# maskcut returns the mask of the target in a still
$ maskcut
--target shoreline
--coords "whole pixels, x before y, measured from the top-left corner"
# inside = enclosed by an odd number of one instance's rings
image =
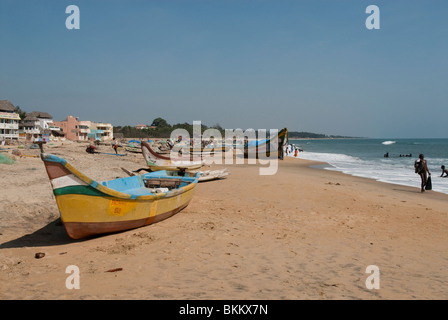
[[[379,183],[390,184],[396,186],[406,187],[419,190],[421,189],[419,187],[411,186],[406,184],[402,184],[386,181],[379,180],[375,178],[372,178],[360,176],[354,174],[343,172],[342,169],[338,169],[338,168],[326,162],[313,160],[303,159],[299,158],[291,157],[292,158],[313,162],[314,163],[310,164],[310,168],[314,168],[315,169],[328,171],[337,172],[354,177],[359,178],[371,180]],[[448,194],[440,191],[431,190],[427,190],[432,193],[437,193],[448,196]],[[415,180],[420,179],[418,176]],[[333,168],[335,169],[330,169]]]
[[[377,180],[373,178],[358,176],[347,173],[337,170],[329,170],[324,167],[335,167],[330,164],[326,162],[320,161],[297,158],[291,157],[295,160],[298,160],[305,163],[308,168],[314,170],[322,171],[326,173],[335,174],[350,177],[355,180],[364,181],[367,185],[371,182],[376,184],[380,188],[398,190],[400,190],[412,193],[421,194],[419,187],[412,186],[399,184]],[[434,199],[438,199],[443,200],[443,199],[448,200],[448,194],[431,190],[426,191],[422,194],[435,194]]]
[[[41,159],[21,157],[0,179],[9,186],[0,198],[3,204],[0,214],[0,299],[151,299],[155,300],[178,299],[254,299],[258,300],[347,299],[448,299],[447,238],[448,218],[446,214],[447,195],[433,192],[421,193],[413,187],[399,186],[333,171],[309,167],[320,162],[285,157],[279,164],[278,173],[272,176],[259,176],[259,164],[213,165],[211,169],[229,168],[230,174],[226,179],[200,183],[189,206],[171,218],[143,228],[77,241],[70,240],[58,219],[58,211]],[[64,157],[76,168],[95,179],[102,180],[125,176],[121,167],[133,170],[144,166],[141,154],[122,157],[86,154],[84,145],[66,144],[46,150]],[[381,271],[381,289],[372,291],[366,288],[366,268],[375,264]],[[81,289],[69,291],[65,286],[68,265],[78,265],[81,276]],[[46,254],[41,260],[34,257],[37,252]]]
[[[324,168],[319,167],[320,165],[334,167],[325,162],[314,161],[312,160],[301,159],[301,160],[313,162],[308,166],[312,169],[321,170],[329,172],[337,173],[358,179],[370,181],[386,187],[388,186],[396,190],[400,187],[404,188],[403,191],[410,192],[414,192],[417,194],[421,194],[419,186],[417,187],[389,182],[378,180],[371,178],[359,176],[354,175],[337,170],[329,170]],[[429,190],[422,193],[439,195],[447,200],[448,200],[448,194],[432,190]]]
[[[414,161],[418,158],[418,154],[423,153],[428,160],[428,166],[432,174],[432,191],[448,194],[448,180],[440,179],[440,166],[448,161],[446,151],[444,146],[448,143],[447,139],[442,139],[438,142],[434,139],[398,139],[390,148],[379,143],[384,139],[361,139],[362,142],[351,143],[350,140],[344,140],[347,142],[331,143],[332,140],[326,140],[321,143],[304,143],[308,140],[297,140],[293,141],[297,147],[305,152],[299,152],[298,157],[308,159],[326,162],[333,166],[330,170],[337,170],[351,175],[371,178],[381,182],[407,186],[420,187],[420,177],[414,173]],[[423,142],[427,140],[430,142]]]
[[[358,137],[333,137],[315,138],[300,138],[288,137],[288,140],[348,140],[367,139],[378,139],[376,138]],[[379,139],[381,139],[380,137]]]

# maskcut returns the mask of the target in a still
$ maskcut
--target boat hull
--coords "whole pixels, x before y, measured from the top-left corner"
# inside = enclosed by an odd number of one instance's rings
[[[53,188],[53,191],[62,221],[69,236],[74,239],[79,239],[100,234],[118,232],[137,228],[152,224],[169,218],[188,206],[192,198],[198,177],[185,176],[181,177],[172,175],[170,176],[163,172],[157,175],[149,174],[138,177],[123,178],[101,183],[92,180],[81,173],[64,161],[53,156],[42,155],[45,164],[46,170]],[[134,188],[143,180],[150,184],[160,185],[158,192],[156,187],[152,187],[155,191],[148,192],[146,188]],[[124,185],[130,187],[130,193],[123,193],[123,191],[111,189],[112,185]],[[162,188],[162,183],[174,185],[179,183],[179,187],[175,189]]]
[[[284,128],[279,132],[277,136],[272,139],[273,140],[269,139],[259,144],[258,143],[254,146],[244,146],[244,158],[250,158],[254,157],[257,158],[271,157],[281,158],[281,152],[282,147],[286,144],[288,139],[287,136],[287,128]],[[275,147],[271,146],[271,140],[273,143],[274,139],[278,142],[274,145]]]
[[[199,168],[203,166],[203,162],[200,157],[196,157],[197,159],[192,155],[188,156],[189,157],[171,159],[171,156],[164,156],[157,153],[151,148],[149,144],[142,142],[142,153],[147,165],[152,171],[163,170],[171,171],[188,170],[194,170]]]
[[[84,196],[78,197],[70,197],[58,196],[56,200],[61,214],[61,219],[68,235],[73,239],[79,239],[101,234],[114,233],[139,228],[159,222],[171,217],[189,205],[192,195],[191,191],[191,195],[187,194],[183,195],[181,200],[173,200],[184,203],[174,209],[170,209],[162,208],[167,205],[162,202],[149,202],[144,204],[120,203],[119,201],[111,199],[93,200],[96,204],[93,208],[84,206],[92,201]],[[115,213],[115,208],[129,207],[134,208],[120,213]],[[72,200],[76,198],[78,205],[74,207]],[[104,207],[108,208],[104,212]],[[104,205],[97,205],[101,203]]]

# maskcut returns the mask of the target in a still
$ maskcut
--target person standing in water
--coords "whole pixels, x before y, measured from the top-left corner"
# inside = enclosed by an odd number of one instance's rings
[[[420,154],[418,160],[416,160],[415,165],[415,172],[419,174],[421,178],[421,192],[425,192],[425,187],[427,183],[428,179],[428,175],[430,176],[431,174],[428,169],[427,162],[424,158],[424,154]]]

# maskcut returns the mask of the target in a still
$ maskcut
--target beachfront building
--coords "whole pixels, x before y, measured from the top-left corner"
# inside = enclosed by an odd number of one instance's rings
[[[92,122],[90,121],[79,121],[78,126],[78,140],[83,141],[87,141],[89,140],[89,136],[91,132],[91,126]]]
[[[74,141],[79,140],[79,133],[78,129],[79,123],[79,119],[76,117],[72,116],[68,116],[65,120],[59,122],[55,121],[54,120],[53,125],[59,127],[65,135],[65,136],[68,140],[72,140]]]
[[[60,127],[56,126],[53,124],[49,126],[49,129],[53,138],[56,137],[61,137],[59,138],[65,137],[65,134]]]
[[[8,100],[0,100],[0,141],[8,139],[19,139],[19,124],[20,118],[19,114],[15,112],[17,110],[12,103]]]
[[[50,134],[53,123],[53,117],[49,114],[45,112],[34,111],[26,115],[19,127],[21,132],[24,133],[27,140],[35,139],[42,136],[44,134]]]
[[[98,123],[90,121],[80,121],[78,117],[68,116],[67,119],[59,122],[54,122],[54,125],[60,127],[68,140],[77,141],[85,141],[92,140],[109,141],[113,139],[113,126],[108,123]]]
[[[143,124],[138,124],[140,125],[136,125],[136,129],[139,129],[140,130],[149,128],[147,125]]]
[[[109,123],[92,123],[91,129],[96,130],[97,130],[97,133],[101,135],[100,138],[103,141],[109,141],[113,140],[113,126]]]
[[[97,127],[91,127],[89,135],[89,140],[100,141],[102,140],[103,130],[99,130],[95,128]]]

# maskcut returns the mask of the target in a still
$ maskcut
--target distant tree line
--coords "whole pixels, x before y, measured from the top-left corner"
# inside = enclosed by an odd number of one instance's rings
[[[180,123],[171,125],[164,119],[159,117],[153,120],[152,124],[148,128],[138,129],[134,126],[114,126],[114,133],[122,133],[124,138],[170,138],[172,131],[176,129],[185,129],[189,133],[190,137],[193,137],[193,124],[185,123]],[[211,128],[216,129],[221,132],[221,135],[224,136],[225,132],[223,128],[218,124],[211,127],[201,124],[201,132]]]
[[[322,134],[306,132],[302,132],[290,131],[288,133],[288,138],[290,139],[313,138],[353,138],[348,136],[330,135]]]
[[[159,117],[159,118],[154,119],[150,126],[143,129],[139,129],[134,126],[114,126],[114,133],[122,133],[124,138],[170,138],[172,131],[176,129],[185,129],[189,133],[190,137],[193,137],[193,125],[188,123],[180,123],[171,125],[164,119]],[[312,138],[352,138],[345,136],[329,135],[306,132],[289,131],[288,134],[289,139]],[[225,130],[219,124],[209,127],[202,124],[201,127],[201,133],[210,128],[217,129],[221,134],[223,138],[225,135]]]

